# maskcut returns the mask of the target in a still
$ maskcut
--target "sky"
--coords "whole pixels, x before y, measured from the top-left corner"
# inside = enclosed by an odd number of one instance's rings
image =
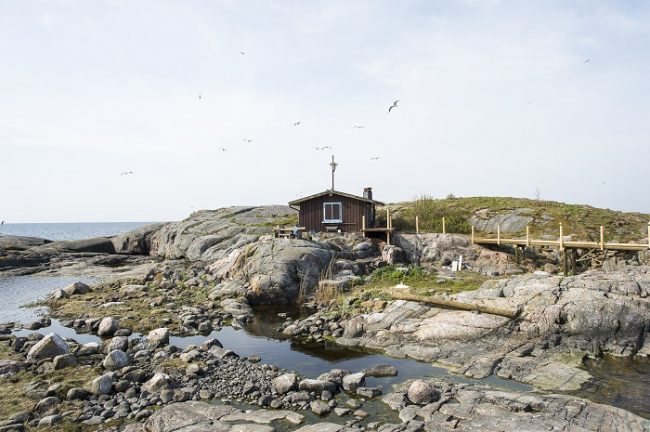
[[[650,212],[649,173],[650,127],[650,1],[355,0],[280,0],[148,1],[0,0],[0,219],[11,222],[150,221],[181,220],[195,210],[237,205],[280,204],[330,188],[330,156],[337,159],[336,190],[358,194],[371,185],[376,199],[386,202],[408,201],[418,196],[514,196],[577,203],[620,210]],[[387,113],[394,100],[399,106]]]

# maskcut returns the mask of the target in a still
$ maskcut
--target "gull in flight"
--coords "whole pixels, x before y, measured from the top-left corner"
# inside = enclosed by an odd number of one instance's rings
[[[588,58],[584,60],[584,63],[588,63],[592,61],[590,60],[592,59]]]
[[[220,150],[223,152],[227,151],[226,150],[226,148],[222,147]]]
[[[243,52],[240,52],[241,55],[245,55],[245,52],[241,51]]]
[[[333,148],[330,146],[324,146],[320,147],[314,147],[314,149],[318,150],[322,150],[331,149]]]
[[[381,158],[377,156],[378,157],[371,157],[370,160],[377,160]]]
[[[121,176],[126,175],[135,174],[131,171],[127,171],[129,172],[124,171],[126,172],[123,172],[120,174]]]
[[[296,121],[298,122],[294,122],[293,125],[294,126],[299,126],[301,123],[301,121]]]
[[[389,114],[390,112],[393,108],[397,108],[398,106],[398,104],[399,100],[395,100],[391,106],[389,107],[388,112]]]
[[[351,127],[358,129],[362,129],[366,127],[362,125],[355,125]]]
[[[248,143],[250,143],[254,140],[250,139],[243,139],[242,141]]]
[[[198,99],[202,99],[202,96],[200,92],[198,95]]]

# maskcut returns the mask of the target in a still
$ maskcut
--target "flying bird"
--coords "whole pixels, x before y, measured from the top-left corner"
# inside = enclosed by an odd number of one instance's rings
[[[227,151],[226,150],[226,148],[223,147],[219,149],[222,151],[223,152]]]
[[[198,95],[198,99],[202,99],[202,96],[200,92]]]
[[[131,171],[127,171],[129,172],[123,172],[120,174],[121,176],[126,175],[135,174]]]
[[[358,129],[362,129],[366,127],[362,125],[355,125],[351,127]]]
[[[298,122],[294,122],[293,125],[294,126],[299,126],[301,123],[301,121],[296,121]]]
[[[393,108],[397,108],[398,106],[398,104],[399,100],[395,100],[391,106],[389,107],[388,112],[389,114],[390,112]]]
[[[250,143],[254,140],[250,139],[243,139],[242,141],[248,143]]]
[[[588,58],[584,60],[584,63],[588,63],[592,61],[590,60],[592,59]]]
[[[245,52],[240,52],[241,55],[245,55]]]
[[[318,150],[322,150],[331,149],[333,148],[330,146],[324,146],[320,147],[314,147],[314,149]]]
[[[376,160],[380,159],[380,157],[371,157],[370,160]]]

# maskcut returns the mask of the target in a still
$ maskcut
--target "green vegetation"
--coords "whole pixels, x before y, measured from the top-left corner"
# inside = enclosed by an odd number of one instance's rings
[[[107,308],[102,307],[105,303],[117,300],[116,292],[119,288],[119,284],[109,283],[96,286],[88,293],[63,300],[47,302],[53,317],[60,318],[81,318],[111,316],[120,320],[120,325],[139,332],[146,332],[159,327],[168,327],[173,331],[181,331],[182,327],[177,314],[170,313],[170,310],[178,310],[183,306],[189,306],[208,303],[208,292],[213,286],[200,287],[196,286],[188,287],[180,280],[173,289],[164,289],[155,280],[147,283],[146,288],[142,292],[118,296],[121,303]],[[182,276],[181,280],[188,280],[188,276]],[[166,322],[171,316],[172,322]]]
[[[19,412],[32,409],[37,401],[29,398],[27,389],[35,389],[44,390],[54,384],[59,383],[63,384],[65,389],[76,387],[82,387],[87,383],[99,375],[98,371],[90,367],[76,367],[73,374],[67,369],[53,371],[38,375],[28,372],[21,372],[10,377],[0,379],[0,418],[6,419]],[[73,411],[78,410],[81,414],[81,409],[83,404],[79,401],[64,401],[57,407],[62,411]],[[66,430],[63,425],[57,425],[56,430]],[[0,344],[2,348],[5,344]]]
[[[586,205],[568,204],[550,201],[503,197],[477,197],[434,199],[428,196],[421,196],[412,201],[389,205],[393,218],[394,229],[405,231],[415,231],[415,215],[419,216],[419,227],[422,232],[442,232],[442,218],[445,217],[447,233],[467,233],[471,232],[470,217],[487,220],[495,216],[507,214],[516,209],[521,216],[528,216],[533,219],[530,224],[531,234],[536,237],[546,235],[557,236],[559,232],[559,224],[563,223],[565,235],[573,235],[574,239],[594,241],[599,240],[599,226],[605,226],[606,241],[627,241],[640,239],[647,236],[647,225],[650,220],[650,215],[639,213],[629,213],[597,208]],[[378,223],[385,226],[386,214],[380,209],[378,213]],[[512,235],[525,235],[524,230]]]
[[[391,289],[397,284],[402,283],[409,286],[408,293],[425,296],[432,296],[444,294],[451,294],[478,289],[489,277],[477,273],[466,271],[455,273],[452,278],[438,274],[435,270],[430,270],[417,266],[407,267],[388,266],[375,270],[367,282],[348,293],[339,296],[338,300],[344,313],[356,313],[363,302],[373,299],[392,300]],[[357,299],[350,304],[350,297]]]
[[[263,222],[257,225],[264,227],[271,227],[273,228],[277,226],[284,227],[297,225],[299,220],[297,214],[293,215],[290,215],[269,221]]]

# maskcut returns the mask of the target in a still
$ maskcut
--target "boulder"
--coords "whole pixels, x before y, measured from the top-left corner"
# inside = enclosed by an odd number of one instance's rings
[[[298,385],[298,380],[295,374],[288,373],[277,377],[272,380],[272,386],[275,391],[280,394],[285,394],[291,391],[296,389]]]
[[[147,339],[150,345],[156,347],[168,344],[169,342],[170,332],[168,328],[159,328],[150,331],[147,336]]]
[[[363,386],[365,383],[365,376],[364,372],[359,372],[357,373],[349,374],[344,376],[342,380],[342,386],[344,390],[349,391],[355,391],[359,387]]]
[[[398,371],[396,367],[392,365],[387,365],[383,364],[381,365],[377,365],[367,369],[363,370],[365,376],[376,377],[381,377],[396,376],[398,375]]]
[[[59,355],[67,354],[70,350],[69,346],[58,334],[50,333],[34,345],[29,351],[27,355],[27,361],[31,362],[40,360],[53,358]]]
[[[102,352],[108,353],[114,350],[120,350],[126,352],[129,346],[129,342],[128,337],[124,336],[116,336],[104,342],[102,348]]]
[[[87,293],[90,289],[90,287],[86,284],[82,282],[76,282],[62,289],[66,294],[68,296],[83,294]]]
[[[97,333],[100,336],[111,336],[117,331],[118,327],[118,322],[115,318],[111,317],[105,317],[100,321]]]
[[[158,372],[149,380],[142,385],[143,389],[148,391],[151,393],[158,393],[163,390],[169,390],[172,386],[172,382],[170,376],[164,373]]]
[[[105,358],[102,364],[105,369],[112,370],[120,369],[128,365],[130,362],[129,356],[123,351],[115,349],[109,352],[109,353]]]
[[[423,380],[416,380],[408,387],[407,394],[408,400],[414,404],[425,405],[429,403],[438,401],[440,398],[440,391],[432,384]]]
[[[61,369],[69,367],[76,366],[78,363],[75,356],[72,354],[65,354],[54,357],[53,362],[55,370]]]
[[[310,392],[321,393],[324,391],[328,391],[331,393],[335,393],[337,388],[335,384],[329,381],[312,379],[305,379],[300,381],[298,387],[300,391],[304,390]]]
[[[106,395],[111,393],[113,385],[113,379],[111,374],[107,373],[92,380],[89,387],[91,393],[97,396],[102,395]]]

